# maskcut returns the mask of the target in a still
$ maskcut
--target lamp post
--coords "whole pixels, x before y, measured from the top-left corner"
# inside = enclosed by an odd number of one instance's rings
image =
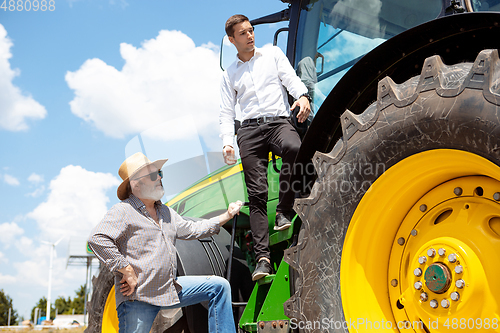
[[[46,315],[46,320],[50,320],[51,297],[51,290],[53,259],[53,252],[55,248],[60,241],[66,237],[64,236],[54,243],[52,243],[45,241],[41,241],[42,243],[47,244],[51,246],[50,253],[49,273],[48,288],[47,302]]]

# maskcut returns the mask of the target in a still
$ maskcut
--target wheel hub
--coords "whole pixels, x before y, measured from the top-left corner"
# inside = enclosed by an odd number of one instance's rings
[[[484,316],[480,311],[486,306],[479,301],[483,297],[489,302],[492,296],[487,293],[489,283],[487,277],[496,275],[490,261],[495,261],[495,257],[486,257],[485,244],[498,244],[499,235],[495,220],[500,216],[500,206],[494,195],[499,191],[500,183],[488,178],[471,176],[455,179],[434,188],[417,202],[404,219],[394,241],[389,267],[391,273],[399,271],[399,282],[397,287],[388,283],[396,321],[418,322],[430,332],[427,322],[432,319],[461,321],[465,313],[472,318]],[[431,330],[437,332],[442,330]]]
[[[425,243],[416,253],[415,258],[411,261],[417,266],[413,271],[413,276],[408,275],[408,283],[413,283],[414,291],[413,300],[420,300],[417,304],[423,312],[432,311],[440,308],[446,309],[453,305],[453,302],[458,302],[464,290],[465,285],[464,276],[470,276],[470,272],[464,270],[465,261],[466,253],[462,250],[468,246],[457,239],[448,238],[441,242]],[[410,239],[410,246],[414,243],[418,239]],[[472,258],[472,254],[469,250],[469,258]]]
[[[435,293],[440,294],[446,292],[449,288],[452,282],[451,273],[448,267],[445,264],[437,262],[439,263],[434,263],[427,268],[424,276],[425,284],[429,290]]]

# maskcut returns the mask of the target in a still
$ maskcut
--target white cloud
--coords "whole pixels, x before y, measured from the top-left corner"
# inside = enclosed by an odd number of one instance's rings
[[[19,186],[20,184],[19,180],[13,176],[8,174],[4,174],[4,178],[3,176],[5,183],[7,183],[8,185],[15,186]]]
[[[48,260],[38,260],[39,258],[36,260],[29,260],[27,261],[14,263],[13,265],[17,271],[16,279],[20,285],[27,283],[31,283],[34,285],[44,286],[42,287],[48,286]],[[33,279],[33,275],[34,276],[40,277],[36,279]]]
[[[346,31],[344,31],[332,42],[325,47],[321,52],[325,58],[325,62],[334,62],[337,66],[342,64],[368,52],[385,41],[384,39],[378,38],[368,38]],[[332,35],[337,31],[329,26],[328,29],[328,35]]]
[[[86,170],[79,166],[70,165],[61,169],[60,174],[50,182],[49,188],[50,192],[46,201],[42,203],[26,216],[30,218],[35,219],[41,232],[41,238],[51,241],[55,241],[60,237],[64,235],[68,236],[86,234],[90,233],[92,227],[98,223],[102,218],[107,210],[107,204],[110,200],[106,195],[106,191],[111,188],[116,188],[120,183],[117,178],[108,173],[97,173]]]
[[[39,175],[35,173],[32,173],[27,179],[29,182],[35,186],[38,186],[34,191],[26,194],[26,196],[27,196],[35,198],[41,196],[45,191],[45,186],[40,184],[44,182],[44,177],[43,175]]]
[[[24,230],[21,228],[19,226],[16,222],[12,222],[10,223],[6,223],[0,224],[0,244],[4,244],[4,247],[8,247],[17,240],[17,236],[24,234]]]
[[[346,54],[354,58],[368,52],[385,41],[384,39],[378,38],[369,39],[355,34],[350,33],[346,33],[341,35],[345,41],[344,48],[343,46],[342,52],[345,56]]]
[[[360,35],[366,36],[371,38],[384,36],[385,30],[385,25],[381,24],[378,16],[382,7],[382,0],[342,0],[337,2],[330,13],[331,25],[335,27],[339,27],[339,22],[341,27],[348,31],[352,31]],[[346,21],[345,18],[349,18],[347,27],[343,27],[343,21]],[[357,22],[363,22],[362,26]],[[364,10],[359,10],[360,7]]]
[[[181,32],[163,30],[155,39],[147,40],[138,48],[126,43],[120,44],[120,53],[126,64],[119,70],[98,59],[89,59],[75,72],[68,72],[65,77],[69,87],[75,91],[75,97],[70,103],[72,112],[109,136],[120,138],[130,134],[137,134],[160,123],[182,116],[192,115],[199,133],[218,128],[219,84],[222,73],[219,67],[219,51],[213,44],[196,46],[190,38]],[[172,126],[166,135],[173,139],[193,136],[191,132]]]
[[[10,68],[9,60],[12,56],[9,49],[14,45],[8,37],[4,26],[0,24],[0,129],[12,131],[28,130],[27,120],[31,119],[35,120],[44,118],[47,114],[46,109],[28,94],[24,93],[16,86],[12,82],[14,78],[20,74],[19,70]]]
[[[18,251],[22,254],[28,257],[30,257],[36,253],[37,253],[37,250],[34,246],[33,241],[32,239],[25,236],[24,236],[17,240],[15,244],[15,245]]]
[[[41,185],[43,186],[41,186],[37,188],[32,192],[26,194],[27,196],[32,197],[34,198],[39,197],[45,192],[45,186]]]
[[[0,284],[11,297],[16,297],[16,304],[22,304],[20,313],[26,315],[39,298],[47,295],[50,255],[50,246],[40,241],[54,242],[63,236],[67,236],[56,246],[53,255],[52,288],[51,299],[52,303],[59,295],[75,297],[74,291],[81,285],[85,284],[85,267],[66,266],[68,243],[71,236],[88,237],[93,226],[101,220],[107,210],[110,199],[105,193],[110,189],[115,190],[120,182],[117,178],[108,173],[91,172],[79,166],[70,165],[61,169],[60,174],[49,182],[47,199],[24,217],[17,218],[14,222],[0,224],[0,263],[5,263],[0,266]],[[36,239],[26,234],[28,228],[35,229]],[[35,227],[28,227],[30,222],[26,217],[33,219],[36,223]],[[30,177],[33,182],[41,179],[35,176]],[[19,303],[22,292],[26,293]],[[3,248],[11,248],[4,251]]]
[[[36,184],[40,183],[44,181],[44,179],[43,175],[39,175],[35,173],[33,173],[28,177],[28,181],[32,183]]]
[[[4,275],[0,273],[0,285],[12,284],[16,283],[16,278],[14,276],[8,275]]]

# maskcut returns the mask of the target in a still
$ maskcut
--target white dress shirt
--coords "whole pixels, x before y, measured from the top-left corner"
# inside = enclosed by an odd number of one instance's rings
[[[296,74],[289,61],[279,47],[273,46],[264,48],[255,48],[254,56],[248,62],[243,62],[239,58],[224,72],[221,84],[220,129],[223,146],[229,145],[234,147],[234,120],[236,116],[235,107],[239,102],[242,117],[241,121],[266,116],[283,116],[288,117],[291,113],[285,86],[292,97],[297,99],[302,95],[308,92],[307,88]]]

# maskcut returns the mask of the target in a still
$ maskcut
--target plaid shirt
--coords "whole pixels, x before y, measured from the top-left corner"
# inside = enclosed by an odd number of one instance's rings
[[[109,270],[115,274],[116,306],[127,300],[137,300],[160,306],[167,306],[179,303],[177,292],[182,288],[175,280],[177,268],[175,242],[176,238],[189,240],[203,238],[218,233],[220,229],[218,217],[207,220],[194,222],[185,220],[173,210],[157,201],[155,205],[160,224],[155,222],[140,199],[131,193],[130,197],[113,206],[91,233],[89,240],[89,245],[99,260],[105,264]],[[122,274],[117,271],[131,264],[139,280],[136,289],[132,295],[126,297],[119,291]]]

